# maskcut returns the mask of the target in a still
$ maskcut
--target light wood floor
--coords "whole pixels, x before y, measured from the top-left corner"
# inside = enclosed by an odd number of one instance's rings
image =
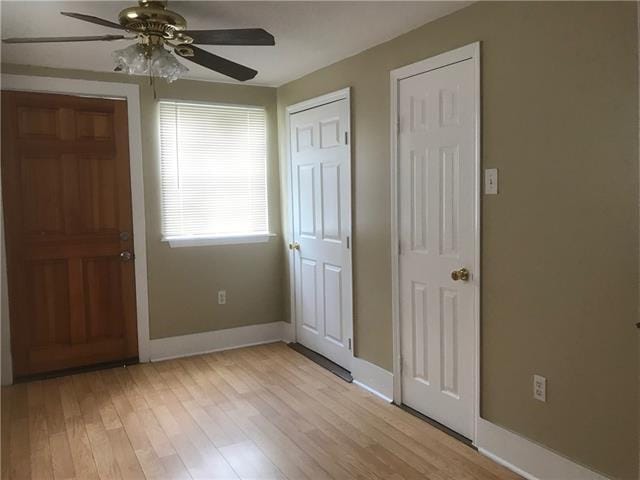
[[[515,475],[429,425],[394,406],[388,404],[355,385],[348,384],[280,343],[168,361],[108,370],[13,386],[3,390],[2,478],[65,479],[209,478],[242,479],[397,479],[401,478],[447,480],[474,479],[516,479]]]

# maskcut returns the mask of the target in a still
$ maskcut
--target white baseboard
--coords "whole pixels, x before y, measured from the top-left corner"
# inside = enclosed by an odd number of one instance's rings
[[[295,341],[295,325],[291,322],[281,322],[283,325],[283,333],[282,340],[287,343],[290,343]]]
[[[289,324],[284,322],[267,323],[205,332],[194,334],[150,340],[150,361],[157,361],[237,348],[285,340]]]
[[[388,402],[392,402],[393,392],[393,374],[390,372],[372,363],[357,357],[353,357],[351,366],[352,370],[351,373],[354,379],[354,383],[376,395]]]
[[[606,477],[572,461],[556,453],[499,426],[480,418],[477,424],[477,435],[476,444],[479,452],[518,474],[529,480],[606,480]]]

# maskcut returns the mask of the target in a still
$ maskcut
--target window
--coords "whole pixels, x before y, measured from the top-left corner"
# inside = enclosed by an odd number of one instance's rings
[[[188,244],[233,243],[240,237],[245,241],[266,241],[268,234],[268,219],[266,173],[266,118],[264,109],[259,107],[201,104],[160,101],[161,177],[162,225],[163,238],[175,246]]]

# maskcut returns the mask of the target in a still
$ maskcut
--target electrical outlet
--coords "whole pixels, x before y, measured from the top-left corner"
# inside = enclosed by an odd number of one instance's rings
[[[546,402],[546,378],[539,375],[533,375],[533,395],[534,399],[544,402]]]
[[[223,305],[226,304],[226,290],[219,290],[218,293],[218,303],[219,305]]]

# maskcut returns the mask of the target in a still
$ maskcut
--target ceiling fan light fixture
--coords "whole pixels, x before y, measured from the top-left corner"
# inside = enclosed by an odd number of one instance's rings
[[[144,48],[139,44],[137,43],[123,49],[116,50],[112,53],[116,66],[116,70],[124,72],[128,74],[145,74],[148,70],[148,60],[145,55]]]
[[[132,75],[149,75],[153,77],[165,79],[169,84],[183,76],[190,70],[182,64],[168,51],[162,45],[150,46],[137,43],[126,48],[114,51],[113,54],[116,66],[116,70]]]
[[[189,70],[188,68],[178,61],[173,54],[168,51],[163,47],[157,47],[152,50],[151,65],[151,72],[153,76],[164,78],[169,83],[170,83],[184,76]]]

